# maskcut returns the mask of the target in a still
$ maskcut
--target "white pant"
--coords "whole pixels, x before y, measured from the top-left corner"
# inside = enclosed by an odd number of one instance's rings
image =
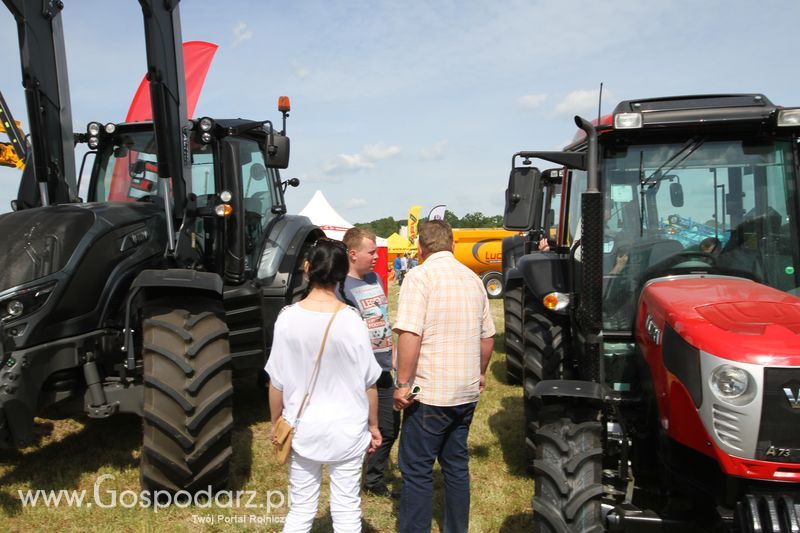
[[[350,460],[332,463],[322,463],[302,457],[292,450],[289,471],[289,489],[290,507],[283,530],[284,533],[306,532],[310,531],[317,511],[322,480],[322,466],[328,464],[331,485],[330,510],[335,533],[361,532],[362,527],[361,518],[360,484],[363,455]]]

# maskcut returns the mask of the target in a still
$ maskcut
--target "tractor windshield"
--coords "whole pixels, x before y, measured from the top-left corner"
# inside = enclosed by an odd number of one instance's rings
[[[711,272],[744,276],[778,289],[793,292],[800,286],[798,267],[797,202],[791,141],[726,139],[693,137],[669,143],[611,146],[604,148],[602,177],[605,201],[604,218],[604,327],[608,330],[628,331],[632,326],[639,292],[648,279],[669,273]]]
[[[107,158],[102,156],[93,197],[95,201],[131,202],[140,200],[149,196],[164,196],[158,185],[158,174],[155,138],[152,131],[122,132],[115,138],[113,146],[106,147]],[[215,192],[214,162],[212,145],[192,142],[192,191],[200,198]]]

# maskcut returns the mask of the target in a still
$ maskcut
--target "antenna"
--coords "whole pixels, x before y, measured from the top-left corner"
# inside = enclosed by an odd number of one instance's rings
[[[599,127],[601,120],[602,95],[603,91],[603,82],[601,82],[600,85],[598,103],[598,108],[597,123]]]

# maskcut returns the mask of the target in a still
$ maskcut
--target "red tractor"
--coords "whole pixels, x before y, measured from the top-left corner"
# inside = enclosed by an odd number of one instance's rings
[[[800,297],[800,109],[778,107],[759,94],[672,97],[625,101],[594,124],[576,116],[580,135],[562,152],[522,152],[515,154],[507,194],[505,227],[526,232],[541,224],[542,178],[531,162],[536,158],[560,165],[564,177],[556,242],[551,252],[532,251],[520,257],[504,272],[506,286],[523,286],[520,314],[527,443],[533,453],[535,523],[539,531],[706,531],[779,532],[800,531]]]

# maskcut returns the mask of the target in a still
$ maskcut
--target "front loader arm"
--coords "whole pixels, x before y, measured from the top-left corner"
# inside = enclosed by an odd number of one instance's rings
[[[52,203],[67,203],[77,196],[73,130],[61,12],[63,5],[59,0],[44,0],[40,2],[25,0],[2,0],[17,22],[23,85],[25,91],[34,160],[34,170],[43,206]]]

